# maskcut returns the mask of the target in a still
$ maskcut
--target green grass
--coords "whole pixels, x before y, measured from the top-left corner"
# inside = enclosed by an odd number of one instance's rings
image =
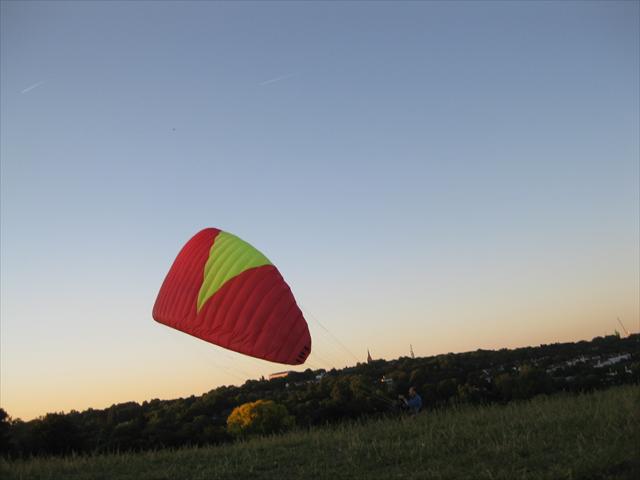
[[[389,418],[296,432],[215,447],[168,450],[136,454],[128,453],[88,457],[40,458],[0,463],[0,477],[4,479],[128,479],[154,480],[175,479],[335,479],[387,479],[400,478],[441,479],[621,479],[640,478],[640,386],[624,386],[585,395],[541,397],[525,402],[499,406],[478,407],[466,406],[434,412],[425,412],[415,417]]]

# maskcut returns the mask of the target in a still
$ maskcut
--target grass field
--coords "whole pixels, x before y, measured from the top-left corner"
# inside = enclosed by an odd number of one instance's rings
[[[438,479],[640,479],[640,386],[626,386],[578,396],[560,395],[501,406],[476,407],[466,406],[434,412],[424,412],[415,417],[392,418],[300,431],[223,446],[160,451],[136,454],[128,453],[88,457],[40,458],[0,463],[0,478],[5,479],[129,479],[155,480],[174,479],[344,479],[351,478],[374,479],[413,478]]]

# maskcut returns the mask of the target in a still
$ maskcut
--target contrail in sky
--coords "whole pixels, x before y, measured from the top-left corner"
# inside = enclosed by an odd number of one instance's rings
[[[282,76],[281,76],[270,79],[259,83],[260,86],[262,86],[274,83],[283,80],[293,77],[296,74],[290,74]]]
[[[44,79],[43,81],[38,82],[22,90],[21,93],[22,94],[28,93],[30,91],[40,86],[45,83]]]

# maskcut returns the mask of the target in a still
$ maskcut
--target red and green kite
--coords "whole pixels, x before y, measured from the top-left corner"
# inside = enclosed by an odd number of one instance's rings
[[[304,363],[311,351],[311,339],[307,324],[288,286],[277,269],[263,254],[246,242],[231,234],[214,228],[208,228],[201,231],[188,241],[176,258],[161,287],[153,309],[153,317],[156,321],[222,347],[255,357],[275,362],[294,365]]]

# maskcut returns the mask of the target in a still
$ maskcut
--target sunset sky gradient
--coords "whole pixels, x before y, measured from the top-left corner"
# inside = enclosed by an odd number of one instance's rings
[[[223,384],[238,384],[288,367],[246,357],[210,345],[153,321],[150,314],[159,286],[181,246],[200,229],[211,226],[234,233],[257,247],[281,270],[308,319],[313,339],[312,368],[339,367],[365,360],[367,348],[375,358],[396,358],[413,350],[419,356],[587,339],[620,330],[616,317],[637,333],[640,319],[640,96],[640,15],[638,2],[179,2],[32,2],[1,3],[1,249],[0,404],[13,417],[28,419],[49,412],[103,408],[117,402],[197,395]]]

